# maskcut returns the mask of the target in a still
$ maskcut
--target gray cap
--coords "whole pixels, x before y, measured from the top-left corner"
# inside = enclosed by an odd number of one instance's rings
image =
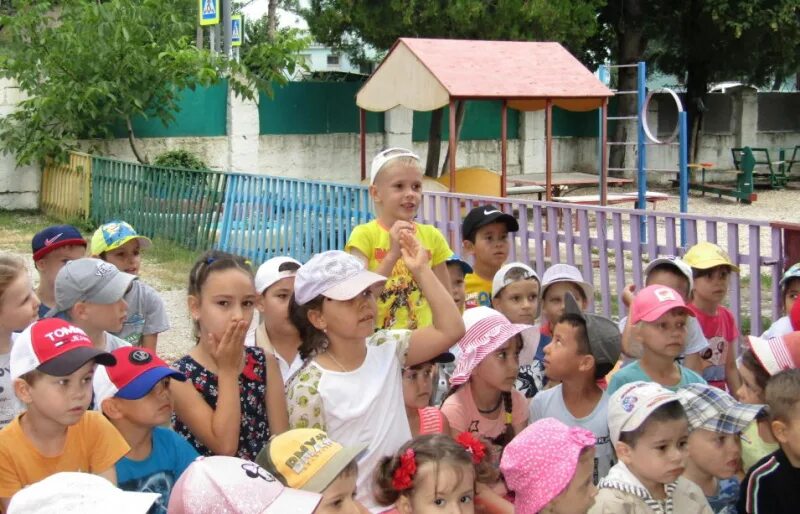
[[[621,334],[617,325],[610,319],[595,314],[582,312],[580,307],[573,295],[568,291],[564,297],[565,307],[565,313],[577,315],[583,319],[585,323],[591,353],[597,365],[606,364],[613,366],[617,363],[621,353]]]
[[[61,312],[67,311],[79,302],[84,302],[100,304],[109,304],[117,302],[124,296],[133,280],[139,278],[133,275],[119,271],[114,265],[99,259],[91,258],[83,258],[67,262],[57,275],[55,283],[55,307],[48,312],[45,317],[51,317]]]

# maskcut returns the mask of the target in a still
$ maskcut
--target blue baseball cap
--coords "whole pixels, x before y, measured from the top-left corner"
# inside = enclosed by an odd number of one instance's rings
[[[117,249],[132,240],[137,239],[140,241],[140,248],[146,248],[150,246],[152,242],[149,238],[139,235],[130,224],[124,221],[116,220],[102,225],[95,231],[92,237],[90,250],[92,256],[98,256],[103,253]]]
[[[48,227],[35,234],[32,240],[32,246],[33,260],[36,261],[40,260],[55,249],[66,246],[75,245],[86,247],[87,243],[77,228],[71,225],[58,225]]]
[[[146,348],[130,346],[118,348],[111,353],[116,359],[117,365],[109,367],[98,367],[94,375],[93,384],[96,405],[100,406],[105,399],[115,397],[131,400],[140,399],[149,393],[158,382],[165,378],[170,377],[182,382],[186,380],[185,375],[169,366],[156,355]]]
[[[460,258],[457,254],[453,254],[451,257],[446,260],[446,265],[456,264],[460,266],[461,269],[465,275],[471,273],[473,273],[473,269],[470,264]]]

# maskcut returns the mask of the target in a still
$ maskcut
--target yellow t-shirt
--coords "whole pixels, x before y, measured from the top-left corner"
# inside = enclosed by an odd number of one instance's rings
[[[100,413],[95,411],[86,411],[77,424],[67,428],[67,434],[62,454],[54,457],[43,456],[24,433],[19,420],[25,413],[19,415],[0,432],[0,497],[8,498],[24,487],[59,472],[75,472],[98,473],[108,470],[131,449],[117,429]]]
[[[401,258],[396,264],[378,300],[378,313],[376,321],[376,329],[415,329],[432,325],[432,314],[429,305]],[[390,232],[377,222],[377,219],[354,228],[344,250],[357,249],[369,259],[368,269],[374,271],[389,252],[391,244]],[[441,232],[435,226],[415,223],[417,237],[424,248],[430,253],[430,265],[434,267],[446,261],[453,254]]]
[[[492,280],[487,280],[483,278],[475,273],[470,273],[465,276],[465,309],[481,306],[492,307],[491,297],[492,285]]]
[[[763,457],[779,449],[779,444],[765,442],[759,435],[757,422],[751,422],[741,434],[741,454],[744,472],[746,472]]]

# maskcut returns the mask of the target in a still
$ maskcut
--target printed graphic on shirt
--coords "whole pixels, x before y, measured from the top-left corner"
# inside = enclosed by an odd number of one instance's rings
[[[420,288],[414,280],[404,261],[398,260],[393,269],[391,275],[379,297],[379,302],[384,308],[382,324],[380,328],[387,329],[401,325],[397,315],[402,311],[408,316],[405,328],[413,330],[419,328],[418,309],[428,303],[422,296]],[[382,262],[386,254],[385,249],[376,249],[374,257],[376,261]],[[430,250],[428,253],[430,259]]]
[[[702,376],[708,382],[725,380],[725,359],[728,346],[724,336],[715,336],[708,338],[709,348],[700,355],[703,357],[703,365]]]
[[[119,488],[126,491],[148,492],[157,493],[161,495],[149,510],[147,514],[167,514],[167,507],[169,503],[170,493],[177,479],[171,471],[160,471],[149,476],[133,479],[119,484]]]
[[[480,292],[470,293],[465,294],[465,308],[467,309],[479,306],[484,306],[491,307],[491,301],[490,294],[481,290]]]

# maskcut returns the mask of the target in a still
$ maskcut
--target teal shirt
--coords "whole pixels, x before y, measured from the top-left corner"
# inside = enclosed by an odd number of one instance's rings
[[[641,367],[638,360],[617,371],[612,377],[607,389],[608,396],[612,394],[625,384],[637,381],[655,382],[651,377],[647,375]],[[673,386],[664,386],[669,390],[673,391],[692,383],[699,383],[706,384],[707,382],[697,373],[685,367],[678,365],[681,373],[681,377],[679,383]]]

